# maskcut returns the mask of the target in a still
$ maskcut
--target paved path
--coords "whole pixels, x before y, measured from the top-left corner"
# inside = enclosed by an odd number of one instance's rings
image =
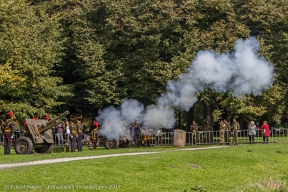
[[[41,160],[29,162],[20,163],[4,164],[0,164],[0,169],[15,167],[27,166],[34,165],[38,165],[49,164],[67,162],[71,161],[84,160],[91,159],[106,158],[110,157],[127,156],[144,155],[161,153],[166,152],[184,151],[197,150],[201,150],[210,149],[223,148],[228,146],[215,146],[213,147],[193,148],[188,148],[172,150],[163,151],[155,152],[143,152],[127,153],[115,154],[103,155],[95,156],[77,157],[63,158],[53,159]]]

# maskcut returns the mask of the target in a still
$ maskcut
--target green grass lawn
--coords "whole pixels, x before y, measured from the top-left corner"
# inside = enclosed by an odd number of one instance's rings
[[[99,155],[103,155],[119,153],[131,153],[135,152],[152,151],[174,150],[176,149],[171,146],[163,146],[159,147],[148,147],[150,148],[144,147],[139,148],[137,147],[128,148],[110,149],[108,150],[103,147],[99,147],[97,150],[89,150],[88,147],[83,147],[83,151],[78,153],[76,148],[76,152],[65,152],[46,154],[39,154],[37,153],[20,155],[15,153],[14,149],[11,150],[11,155],[4,155],[4,149],[0,147],[0,164],[11,163],[16,163],[32,161],[50,159],[52,159],[70,157],[94,156]]]
[[[237,191],[276,191],[277,188],[271,185],[279,186],[288,180],[288,144],[256,144],[254,145],[243,145],[218,149],[213,149],[189,151],[178,151],[171,147],[161,148],[143,148],[121,149],[90,151],[86,150],[82,153],[65,153],[46,155],[13,155],[7,156],[1,155],[0,159],[3,163],[2,157],[10,158],[12,162],[19,162],[19,158],[34,160],[41,158],[55,158],[79,155],[83,156],[100,154],[133,152],[140,151],[159,151],[160,153],[147,155],[116,157],[60,163],[54,164],[30,166],[5,169],[1,169],[1,176],[5,182],[0,182],[0,191],[73,191],[90,191],[154,191],[198,191],[210,191],[214,192]],[[38,187],[38,189],[30,189],[34,187]]]

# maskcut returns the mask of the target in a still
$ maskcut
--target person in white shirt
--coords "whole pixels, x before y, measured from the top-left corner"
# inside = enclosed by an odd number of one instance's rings
[[[248,131],[249,139],[249,143],[252,144],[254,143],[254,138],[256,134],[256,126],[254,122],[255,121],[251,121],[248,126]]]
[[[68,145],[69,147],[70,143],[70,139],[69,134],[70,136],[70,130],[69,121],[66,121],[65,125],[65,129],[66,133],[65,131],[66,135],[65,134],[66,145]]]

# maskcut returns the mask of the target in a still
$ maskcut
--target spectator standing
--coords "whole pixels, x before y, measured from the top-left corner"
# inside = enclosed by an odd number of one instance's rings
[[[256,132],[256,126],[254,122],[255,121],[251,121],[248,126],[249,143],[251,144],[254,144]]]
[[[65,124],[65,130],[66,136],[65,134],[65,139],[67,143],[67,145],[70,145],[70,136],[69,138],[70,132],[70,128],[69,121],[66,121]]]
[[[62,146],[63,144],[63,134],[64,128],[63,123],[62,125],[61,123],[57,125],[56,128],[56,136],[58,141],[58,145]]]
[[[156,140],[156,144],[155,142],[156,146],[158,146],[162,145],[162,132],[161,128],[159,128],[156,133],[156,138],[155,136]]]
[[[270,134],[269,125],[268,126],[267,121],[263,121],[263,125],[260,127],[262,130],[263,143],[267,143],[265,142],[269,143],[269,138]]]

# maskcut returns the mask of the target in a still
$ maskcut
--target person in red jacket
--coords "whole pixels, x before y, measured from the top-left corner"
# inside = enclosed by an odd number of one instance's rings
[[[265,142],[269,143],[269,138],[270,134],[269,125],[268,126],[267,121],[263,121],[263,124],[260,128],[262,129],[263,143],[267,143]]]

